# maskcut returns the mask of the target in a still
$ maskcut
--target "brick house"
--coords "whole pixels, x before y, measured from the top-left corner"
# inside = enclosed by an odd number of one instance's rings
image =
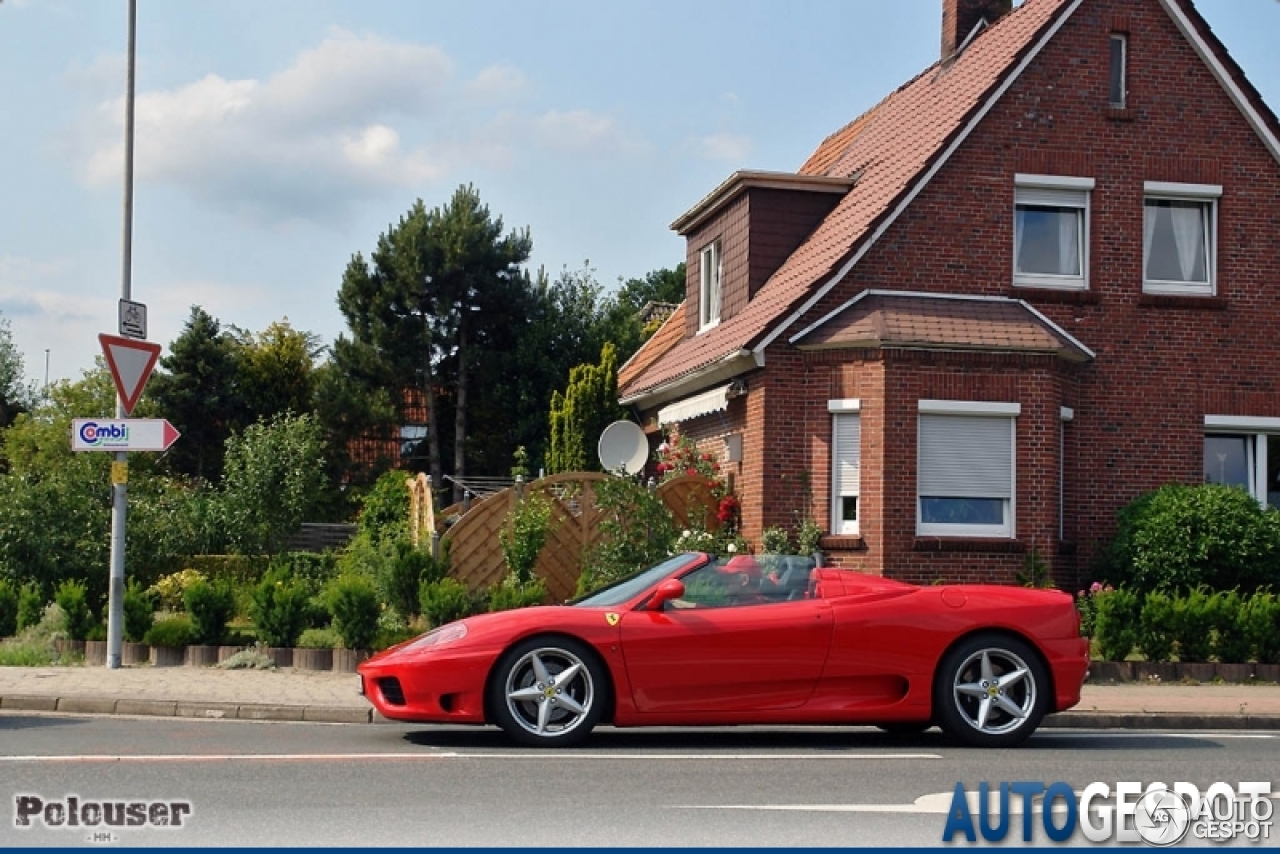
[[[1189,0],[990,0],[943,0],[942,59],[822,142],[796,173],[736,172],[672,225],[687,241],[688,297],[657,334],[619,372],[619,394],[653,435],[674,429],[725,460],[743,502],[743,533],[757,544],[762,530],[808,513],[828,532],[822,543],[828,562],[897,579],[1012,581],[1033,548],[1064,586],[1086,581],[1093,556],[1113,532],[1115,512],[1139,494],[1168,482],[1217,481],[1242,484],[1261,500],[1280,504],[1280,243],[1280,124]]]

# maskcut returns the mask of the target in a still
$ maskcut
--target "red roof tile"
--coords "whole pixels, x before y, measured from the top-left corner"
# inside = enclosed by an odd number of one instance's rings
[[[786,312],[793,310],[817,283],[827,278],[863,243],[898,201],[905,197],[970,119],[1073,0],[1028,0],[985,30],[951,63],[934,65],[896,91],[871,110],[824,141],[803,166],[802,173],[858,178],[857,183],[802,245],[778,268],[744,310],[703,334],[683,339],[628,385],[626,397],[644,393],[691,375],[736,351],[757,345]]]
[[[623,365],[619,370],[617,383],[619,390],[625,390],[627,386],[680,341],[685,329],[685,310],[686,302],[681,302],[662,324]]]
[[[1072,361],[1087,361],[1092,355],[1073,338],[1044,319],[1019,300],[999,298],[975,298],[869,292],[830,317],[796,342],[800,348],[825,349],[852,347],[879,347],[1000,351],[1055,354]]]

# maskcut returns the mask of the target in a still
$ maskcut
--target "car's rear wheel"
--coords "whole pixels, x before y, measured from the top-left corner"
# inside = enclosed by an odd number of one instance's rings
[[[940,663],[934,686],[934,703],[937,721],[948,735],[969,745],[981,747],[1008,747],[1022,742],[1038,727],[1046,712],[1050,680],[1035,650],[1021,640],[997,634],[982,634],[967,639],[951,650]]]
[[[593,651],[586,645],[569,638],[533,638],[512,648],[498,661],[490,687],[492,694],[490,702],[497,724],[514,740],[526,746],[567,746],[585,739],[599,720],[606,702],[607,678]]]

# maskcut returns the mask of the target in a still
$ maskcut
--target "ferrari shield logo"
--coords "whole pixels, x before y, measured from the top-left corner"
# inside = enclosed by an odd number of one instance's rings
[[[620,619],[619,613],[609,612],[605,614],[605,619],[610,626],[616,626]]]

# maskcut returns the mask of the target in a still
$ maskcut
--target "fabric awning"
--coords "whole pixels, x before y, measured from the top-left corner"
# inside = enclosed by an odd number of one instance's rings
[[[663,425],[688,420],[699,416],[726,409],[731,383],[720,387],[685,398],[660,409],[658,413],[658,423]]]

